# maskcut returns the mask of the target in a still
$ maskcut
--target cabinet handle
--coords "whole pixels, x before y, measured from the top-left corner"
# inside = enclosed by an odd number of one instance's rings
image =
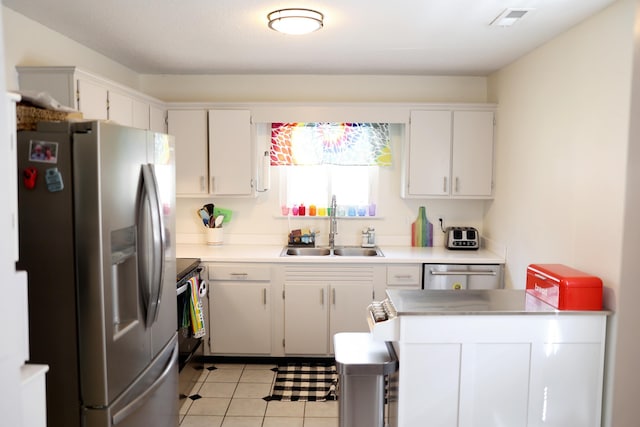
[[[455,193],[458,193],[459,191],[459,177],[456,177],[455,180]]]
[[[248,275],[248,273],[230,273],[230,278],[232,279],[239,280],[243,280],[247,279]]]
[[[200,183],[201,191],[205,191],[205,178],[204,176],[200,176]]]
[[[447,191],[447,177],[445,177],[447,176],[443,177],[443,192],[446,193]]]
[[[263,305],[267,306],[267,289],[265,288],[263,288]]]
[[[336,291],[334,287],[332,290],[332,305],[335,306],[336,304]]]
[[[399,279],[411,279],[412,277],[413,276],[409,274],[401,275],[396,274],[395,276],[394,274],[394,278]]]
[[[325,303],[325,291],[326,290],[322,289],[320,291],[320,302],[323,307]]]

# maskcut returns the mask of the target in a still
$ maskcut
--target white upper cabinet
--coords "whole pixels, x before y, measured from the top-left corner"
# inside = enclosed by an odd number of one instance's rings
[[[209,154],[210,194],[221,196],[251,196],[255,194],[254,190],[253,161],[254,161],[251,126],[251,113],[247,110],[209,110]]]
[[[107,88],[88,79],[78,78],[76,81],[76,102],[68,106],[75,108],[83,113],[83,117],[89,119],[104,120],[108,120],[108,92]],[[24,87],[21,80],[21,88]]]
[[[453,111],[453,129],[452,166],[451,173],[452,181],[451,195],[457,197],[491,197],[493,193],[494,115],[493,111]]]
[[[176,195],[207,195],[209,191],[208,184],[207,127],[207,110],[168,110],[168,134],[175,136],[176,178]]]
[[[155,132],[164,133],[168,133],[167,126],[168,124],[167,113],[166,109],[160,107],[152,104],[149,104],[149,129]]]
[[[405,160],[405,171],[401,194],[406,198],[491,198],[493,194],[493,145],[494,111],[473,111],[425,110],[411,112],[409,139]]]
[[[84,119],[101,120],[110,120],[122,125],[165,132],[165,125],[151,128],[151,105],[161,105],[161,102],[136,91],[74,67],[16,67],[18,71],[20,89],[46,92],[63,105],[82,111]]]
[[[253,171],[255,154],[253,148],[250,115],[249,110],[168,110],[168,133],[176,137],[176,150],[177,196],[195,196],[210,195],[230,197],[238,197],[255,196]]]
[[[125,126],[133,126],[133,99],[127,95],[111,90],[108,94],[108,119]],[[147,127],[148,125],[148,119],[147,121]]]

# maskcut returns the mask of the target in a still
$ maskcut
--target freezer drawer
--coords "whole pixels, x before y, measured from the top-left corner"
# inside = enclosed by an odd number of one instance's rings
[[[133,384],[118,397],[114,403],[105,408],[83,408],[83,426],[90,427],[138,427],[143,425],[157,427],[177,427],[179,423],[177,391],[178,385],[178,353],[177,336],[174,336],[167,345]]]
[[[499,264],[423,264],[423,289],[437,289],[448,290],[471,289],[502,289],[504,286],[503,273],[503,265]]]

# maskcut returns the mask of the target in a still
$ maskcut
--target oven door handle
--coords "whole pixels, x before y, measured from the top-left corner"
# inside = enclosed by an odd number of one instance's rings
[[[178,288],[177,289],[177,295],[180,295],[187,291],[189,288],[189,284],[188,282]]]

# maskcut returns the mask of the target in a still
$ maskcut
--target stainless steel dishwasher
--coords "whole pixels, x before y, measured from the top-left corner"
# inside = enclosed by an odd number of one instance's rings
[[[504,288],[504,279],[503,275],[504,267],[502,264],[423,264],[423,289],[437,289],[448,290],[471,289],[500,289]]]

